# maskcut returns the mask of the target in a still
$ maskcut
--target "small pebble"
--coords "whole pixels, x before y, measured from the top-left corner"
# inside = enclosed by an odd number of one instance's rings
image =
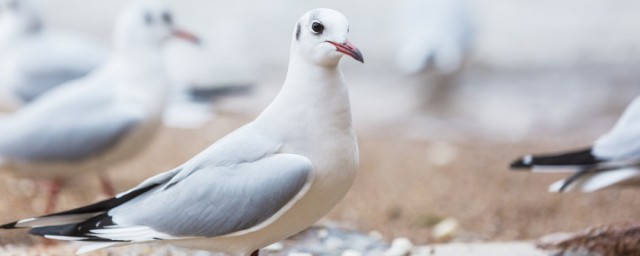
[[[452,218],[447,218],[435,225],[432,231],[432,235],[437,241],[442,242],[447,241],[453,239],[457,235],[459,228],[459,223],[456,219]]]
[[[303,252],[291,252],[287,255],[290,256],[313,256],[312,254]]]
[[[326,248],[329,250],[334,250],[340,248],[343,243],[343,239],[336,237],[330,237],[326,239],[323,244],[325,248]]]
[[[401,238],[397,238],[393,240],[391,247],[384,254],[384,256],[404,256],[409,255],[413,246],[412,242],[409,239],[402,237]]]
[[[349,250],[344,251],[341,255],[342,256],[362,256],[362,253],[358,252],[359,251],[349,249]]]
[[[452,162],[457,158],[458,154],[458,149],[453,145],[449,143],[445,142],[437,142],[430,145],[427,149],[427,159],[432,163],[437,166],[442,166],[447,165]]]
[[[329,232],[328,230],[323,228],[318,231],[318,237],[321,238],[325,238],[329,236]]]
[[[284,245],[282,243],[278,242],[273,244],[272,244],[264,248],[263,249],[263,250],[272,251],[280,251],[284,249]]]
[[[374,239],[379,240],[383,240],[384,238],[382,234],[380,232],[376,231],[372,231],[368,233],[368,236]]]

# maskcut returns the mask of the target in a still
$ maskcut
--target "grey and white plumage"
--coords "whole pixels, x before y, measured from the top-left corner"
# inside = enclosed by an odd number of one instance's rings
[[[48,96],[19,112],[2,123],[0,138],[0,156],[8,162],[73,162],[99,155],[112,145],[117,143],[119,137],[123,136],[139,123],[145,119],[145,112],[138,106],[128,109],[126,105],[113,104],[117,96],[109,87],[113,86],[110,82],[117,83],[119,81],[109,81],[105,84],[98,82],[91,84],[92,79],[86,79],[62,87]]]
[[[401,5],[397,17],[397,50],[395,58],[397,68],[404,73],[413,74],[432,69],[441,74],[450,74],[460,69],[469,53],[473,38],[473,30],[469,2],[465,0],[405,0]]]
[[[88,39],[72,33],[60,31],[48,28],[43,22],[38,0],[0,0],[0,108],[7,110],[14,110],[24,104],[31,102],[53,88],[66,82],[86,75],[106,61],[108,54],[107,50]]]
[[[612,129],[597,139],[591,147],[566,153],[537,156],[528,155],[512,163],[511,167],[515,169],[530,169],[538,172],[553,171],[569,172],[574,174],[567,179],[559,181],[551,185],[550,191],[557,192],[568,190],[580,190],[584,192],[591,192],[615,185],[630,184],[640,184],[640,97],[637,97],[628,107]]]
[[[184,37],[189,35],[175,28],[174,24],[163,17],[170,15],[167,7],[159,3],[139,2],[126,9],[119,18],[115,30],[114,43],[115,47],[111,57],[99,68],[86,77],[58,86],[35,102],[0,120],[0,169],[22,176],[38,179],[64,180],[82,172],[93,171],[101,171],[108,169],[111,165],[131,157],[149,142],[159,126],[169,85],[161,55],[161,50],[165,41],[175,34]],[[148,22],[148,17],[154,18],[156,22]]]
[[[315,9],[305,14],[297,23],[292,41],[289,69],[282,89],[274,101],[253,121],[221,139],[190,160],[173,170],[148,179],[136,187],[109,200],[71,211],[5,224],[2,228],[32,227],[31,233],[55,239],[102,242],[79,250],[84,252],[105,247],[140,242],[163,242],[185,247],[230,253],[234,255],[246,255],[305,229],[322,217],[342,199],[354,181],[359,162],[357,142],[351,123],[350,107],[347,88],[338,65],[341,57],[346,54],[362,62],[362,55],[347,39],[349,27],[347,19],[341,13],[328,9]]]

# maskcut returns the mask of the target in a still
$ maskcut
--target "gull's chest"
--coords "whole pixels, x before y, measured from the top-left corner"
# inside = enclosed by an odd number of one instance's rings
[[[358,149],[355,135],[350,127],[345,128],[341,128],[333,126],[324,126],[321,124],[317,125],[302,126],[297,129],[291,130],[286,134],[285,142],[282,151],[290,153],[294,153],[303,155],[309,158],[317,168],[327,168],[333,165],[339,165],[351,161],[357,154]]]
[[[293,145],[289,148],[282,148],[305,156],[310,159],[314,166],[313,175],[313,182],[311,190],[307,195],[308,199],[318,204],[313,208],[319,212],[331,209],[344,196],[351,186],[355,178],[359,164],[359,152],[356,138],[352,131],[348,130],[343,132],[335,132],[330,134],[324,134],[324,139],[310,139],[306,144]]]

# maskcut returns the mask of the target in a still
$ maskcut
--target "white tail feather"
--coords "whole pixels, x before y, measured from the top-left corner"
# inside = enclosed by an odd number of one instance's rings
[[[592,192],[612,186],[622,183],[631,179],[640,177],[640,170],[633,168],[628,168],[612,171],[607,171],[599,172],[589,177],[585,180],[581,186],[581,191],[586,192]]]
[[[629,181],[635,179],[640,179],[640,169],[634,168],[625,168],[625,169],[602,171],[585,175],[576,180],[565,189],[566,192],[578,189],[582,192],[587,193],[593,192]],[[561,188],[565,182],[565,180],[560,180],[550,185],[549,192],[559,193]]]
[[[85,239],[86,238],[78,237],[65,236],[49,235],[44,235],[45,238],[56,240],[71,241],[80,241]]]

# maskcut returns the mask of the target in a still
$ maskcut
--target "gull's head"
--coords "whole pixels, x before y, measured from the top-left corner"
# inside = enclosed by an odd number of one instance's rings
[[[347,55],[360,62],[364,62],[361,52],[348,39],[349,27],[349,23],[346,17],[339,12],[329,9],[320,8],[312,10],[303,15],[298,21],[294,30],[292,48],[293,54],[297,54],[315,64],[325,66],[336,66],[342,56]]]
[[[166,4],[160,1],[141,1],[128,6],[120,15],[117,21],[115,31],[115,40],[116,48],[125,49],[137,48],[148,49],[160,48],[165,42],[172,38],[179,38],[184,39],[195,44],[199,44],[200,40],[193,34],[179,28],[174,23],[174,15]]]
[[[40,9],[40,4],[39,0],[0,0],[0,30],[6,33],[29,33],[39,31],[42,26],[41,14]]]

